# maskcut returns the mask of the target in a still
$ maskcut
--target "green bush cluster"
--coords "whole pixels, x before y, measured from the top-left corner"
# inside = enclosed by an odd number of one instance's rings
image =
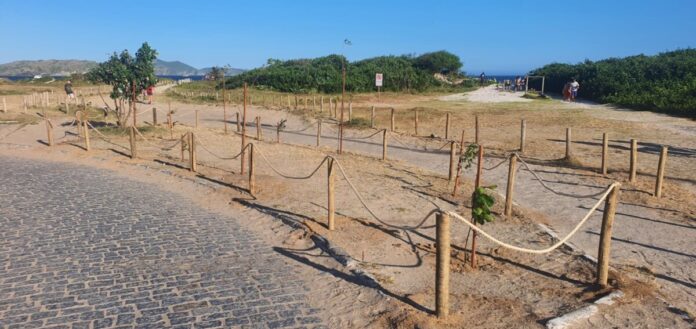
[[[400,56],[382,56],[349,63],[342,55],[332,55],[311,59],[302,59],[283,61],[270,59],[266,66],[248,71],[239,75],[227,79],[226,88],[240,88],[244,82],[259,88],[266,88],[284,92],[308,93],[310,92],[337,93],[341,91],[341,83],[342,65],[346,65],[346,90],[350,92],[369,92],[375,90],[375,73],[383,73],[383,91],[422,91],[444,84],[434,78],[433,73],[441,73],[453,75],[458,75],[463,64],[457,56],[445,51],[439,51],[415,57],[406,55]]]
[[[565,83],[574,76],[581,85],[580,97],[603,103],[610,103],[635,109],[662,112],[692,117],[696,117],[696,49],[684,49],[662,53],[654,56],[639,55],[622,58],[612,58],[595,62],[587,61],[574,65],[553,63],[534,70],[529,74],[536,75],[546,75],[547,90],[560,93]]]

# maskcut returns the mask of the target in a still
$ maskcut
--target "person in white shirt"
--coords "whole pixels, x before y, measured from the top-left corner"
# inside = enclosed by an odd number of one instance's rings
[[[575,78],[572,78],[572,80],[570,84],[571,97],[571,101],[575,101],[580,85],[576,80]]]

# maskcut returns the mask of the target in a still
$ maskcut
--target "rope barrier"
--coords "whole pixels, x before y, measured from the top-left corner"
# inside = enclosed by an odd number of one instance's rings
[[[555,194],[568,197],[577,198],[593,198],[597,196],[602,194],[604,192],[601,192],[583,195],[574,194],[558,191],[548,186],[538,174],[534,171],[531,168],[520,156],[516,157],[520,160],[523,165],[536,179],[543,187]]]
[[[113,145],[118,146],[126,150],[130,150],[130,148],[128,147],[123,146],[116,143],[112,142],[110,138],[109,138],[103,134],[98,130],[88,121],[87,122],[88,126],[92,128],[99,136],[101,139],[108,143]]]
[[[284,178],[291,179],[299,180],[303,180],[308,179],[315,175],[316,173],[322,166],[331,156],[326,156],[319,164],[309,175],[303,176],[292,176],[281,172],[273,166],[258,145],[255,144],[255,149],[261,156],[261,157],[275,173]]]
[[[530,249],[516,246],[500,241],[471,222],[454,212],[446,212],[451,216],[458,219],[473,230],[487,238],[493,242],[505,248],[525,253],[542,254],[550,252],[556,249],[565,243],[574,235],[578,232],[578,231],[585,223],[599,206],[606,198],[611,191],[616,187],[617,183],[613,183],[604,191],[602,196],[592,208],[588,212],[584,217],[566,236],[550,247],[543,249]]]
[[[378,134],[382,132],[382,130],[379,130],[368,136],[360,137],[354,137],[352,136],[345,139],[348,140],[352,140],[350,139],[357,140],[362,140],[371,138]]]
[[[181,140],[179,140],[174,144],[171,146],[163,148],[161,146],[157,145],[152,142],[141,133],[137,128],[138,127],[134,127],[137,134],[143,139],[145,143],[156,148],[158,148],[162,150],[169,151],[181,143]]]
[[[244,151],[245,151],[249,144],[242,149],[239,153],[231,157],[223,157],[215,153],[208,148],[200,141],[199,142],[200,137],[196,137],[196,144],[200,146],[206,151],[215,157],[221,160],[233,160],[239,158]]]
[[[291,131],[285,130],[281,130],[282,132],[291,133],[298,133],[303,132],[307,130],[313,126],[316,125],[317,122],[315,120],[315,122],[307,124],[304,128],[297,130],[289,130]]]

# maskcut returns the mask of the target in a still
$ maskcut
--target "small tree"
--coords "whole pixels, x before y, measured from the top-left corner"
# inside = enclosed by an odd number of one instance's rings
[[[136,53],[135,57],[131,56],[127,50],[123,50],[119,55],[115,51],[107,61],[100,63],[94,68],[88,72],[87,76],[89,80],[95,83],[103,83],[112,86],[112,90],[109,96],[114,102],[116,116],[118,125],[124,127],[129,117],[133,114],[136,96],[149,87],[153,86],[158,82],[154,72],[154,62],[157,57],[157,52],[145,41]],[[124,103],[128,104],[127,109]]]
[[[220,81],[224,78],[226,70],[225,68],[216,66],[212,66],[210,70],[205,76],[205,80],[216,81]]]

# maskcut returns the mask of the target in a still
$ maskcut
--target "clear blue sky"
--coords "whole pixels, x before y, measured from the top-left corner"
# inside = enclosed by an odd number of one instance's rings
[[[321,56],[333,53],[344,53],[351,61],[384,54],[415,54],[444,49],[460,56],[468,73],[477,74],[482,70],[488,74],[521,73],[550,62],[575,62],[644,53],[651,54],[678,48],[696,47],[696,0],[537,1],[477,0],[463,1],[334,1],[328,0],[292,1],[64,1],[0,0],[0,63],[24,59],[85,59],[103,61],[110,52],[124,49],[135,50],[144,41],[148,41],[164,60],[179,60],[196,67],[228,64],[240,68],[252,68],[264,64],[268,58],[290,59]],[[345,37],[352,41],[352,47],[342,45]]]

